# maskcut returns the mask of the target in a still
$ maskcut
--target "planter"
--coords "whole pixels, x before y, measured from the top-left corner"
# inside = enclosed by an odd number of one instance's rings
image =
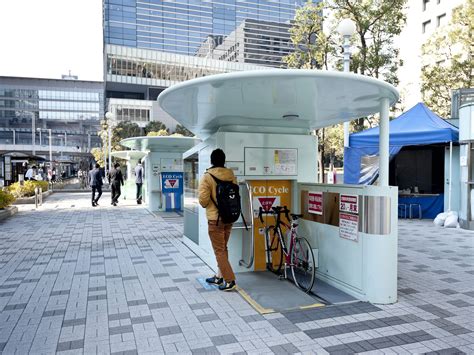
[[[13,204],[14,205],[31,204],[35,204],[35,196],[31,196],[31,197],[18,198]],[[50,189],[42,194],[43,199],[43,203],[44,201],[52,192]]]
[[[0,222],[17,213],[18,212],[18,208],[15,206],[10,206],[3,209],[0,209]]]

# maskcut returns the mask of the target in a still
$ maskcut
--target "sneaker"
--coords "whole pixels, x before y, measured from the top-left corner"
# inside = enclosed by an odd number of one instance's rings
[[[224,281],[224,283],[217,288],[222,291],[230,291],[235,290],[237,286],[236,285],[235,281],[229,281],[231,282]]]
[[[208,278],[207,277],[206,282],[210,284],[220,285],[224,282],[223,278],[219,278],[216,276],[212,276],[214,277]]]

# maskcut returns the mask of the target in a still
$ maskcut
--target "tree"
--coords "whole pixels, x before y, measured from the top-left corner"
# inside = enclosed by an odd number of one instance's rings
[[[326,35],[323,30],[323,23],[326,18],[324,14],[325,3],[322,1],[316,4],[309,1],[303,7],[296,9],[293,25],[290,29],[290,38],[294,51],[281,59],[286,63],[289,68],[316,69],[328,69],[328,60],[330,55],[335,55],[335,46],[334,39],[332,34]]]
[[[102,166],[104,166],[105,161],[104,156],[103,149],[95,147],[97,148],[91,148],[91,153],[95,161]]]
[[[147,135],[148,136],[169,136],[169,132],[165,129],[160,129],[162,130],[148,132]]]
[[[193,133],[183,126],[179,124],[178,124],[175,129],[175,131],[174,133],[182,135],[182,136],[193,137],[194,135]]]
[[[406,20],[406,16],[404,11],[406,0],[333,0],[329,7],[334,11],[335,19],[340,20],[343,18],[350,18],[356,23],[356,34],[353,39],[356,50],[352,53],[351,62],[351,71],[364,75],[380,78],[395,85],[398,85],[397,70],[400,63],[398,59],[398,50],[394,45],[394,40],[401,32]],[[356,132],[363,130],[365,127],[365,119],[364,118],[353,121],[353,127]]]
[[[144,130],[146,135],[148,135],[149,132],[157,132],[161,130],[167,130],[166,125],[163,123],[159,121],[151,121],[145,126]]]
[[[473,58],[474,44],[474,0],[468,0],[465,4],[453,10],[452,18],[449,24],[440,28],[430,36],[426,43],[422,47],[422,52],[423,64],[421,75],[421,88],[423,100],[432,110],[442,117],[450,117],[451,91],[455,89],[466,88],[472,88],[474,84],[473,76],[474,70],[474,62]]]
[[[114,127],[112,129],[112,151],[116,151],[125,149],[120,145],[120,141],[127,138],[141,136],[141,128],[135,122],[124,121],[119,123]]]

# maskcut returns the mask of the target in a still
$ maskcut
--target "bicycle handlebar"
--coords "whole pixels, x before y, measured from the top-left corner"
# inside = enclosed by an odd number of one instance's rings
[[[264,223],[262,215],[267,214],[277,215],[277,221],[279,221],[280,217],[281,214],[285,214],[286,219],[291,223],[291,220],[289,214],[290,214],[290,210],[285,206],[275,206],[277,207],[273,207],[268,211],[264,211],[262,207],[259,207],[259,214],[258,216],[261,222]]]

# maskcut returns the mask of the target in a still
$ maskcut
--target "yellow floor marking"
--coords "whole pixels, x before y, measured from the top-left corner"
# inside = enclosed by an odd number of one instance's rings
[[[301,306],[298,308],[303,309],[307,309],[320,307],[324,307],[325,305],[320,303],[316,303],[314,304],[305,306]]]
[[[267,314],[276,312],[272,309],[266,308],[263,307],[250,297],[242,288],[238,287],[237,286],[237,290],[242,297],[257,311],[261,314]]]

